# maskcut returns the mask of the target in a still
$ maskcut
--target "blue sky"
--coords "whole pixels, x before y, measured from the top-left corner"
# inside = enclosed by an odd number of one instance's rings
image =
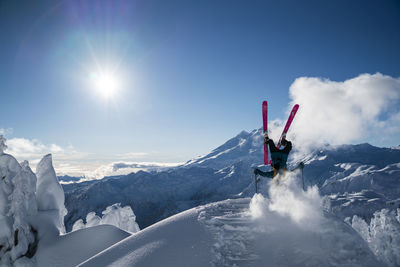
[[[0,74],[2,99],[0,129],[9,129],[7,138],[37,139],[44,144],[56,144],[63,148],[69,147],[96,156],[100,160],[114,160],[112,155],[138,152],[136,160],[143,161],[178,162],[206,153],[242,130],[251,130],[261,126],[261,101],[269,99],[270,118],[284,119],[289,102],[289,87],[298,77],[320,77],[342,82],[364,73],[380,73],[396,78],[400,76],[400,1],[394,1],[190,1],[34,1],[0,1]],[[91,76],[100,69],[112,70],[119,81],[119,90],[112,98],[104,99],[94,90]],[[381,145],[397,145],[392,140]]]

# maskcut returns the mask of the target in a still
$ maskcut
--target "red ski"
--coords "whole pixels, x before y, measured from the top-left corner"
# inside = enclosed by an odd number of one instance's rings
[[[268,106],[267,101],[263,101],[262,106],[263,125],[263,135],[268,134]],[[265,143],[264,146],[264,164],[267,165],[269,164],[268,155],[268,147]]]
[[[297,104],[295,104],[294,107],[293,107],[286,124],[281,136],[278,143],[277,147],[280,148],[283,137],[286,137],[286,135],[293,120],[299,107],[299,105]]]

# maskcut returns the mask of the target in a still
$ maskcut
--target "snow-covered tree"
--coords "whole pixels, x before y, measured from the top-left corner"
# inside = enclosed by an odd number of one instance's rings
[[[27,161],[25,161],[20,165],[15,158],[2,152],[5,147],[5,140],[1,135],[0,140],[0,164],[0,265],[26,265],[30,263],[30,258],[34,255],[37,242],[37,232],[30,223],[29,217],[36,215],[37,211],[36,198],[35,194],[36,188],[36,176],[31,170]]]
[[[91,212],[87,214],[86,219],[86,225],[82,219],[77,220],[73,225],[72,231],[82,229],[88,227],[104,224],[107,224],[116,226],[123,230],[133,233],[140,231],[138,224],[136,222],[136,217],[133,211],[130,206],[121,207],[120,203],[117,203],[107,207],[102,213],[103,216],[101,218],[94,213],[96,212]]]
[[[400,266],[400,209],[394,210],[383,209],[380,211],[375,212],[373,217],[371,220],[369,225],[361,218],[355,215],[353,217],[352,222],[352,226],[363,238],[368,244],[371,249],[378,258],[389,266]]]
[[[38,211],[54,211],[56,214],[54,219],[57,227],[61,233],[65,233],[64,216],[68,213],[64,205],[65,198],[63,189],[59,183],[54,169],[52,165],[52,157],[50,153],[42,158],[42,160],[38,163],[36,172],[37,178],[37,195]]]
[[[5,149],[7,149],[6,143],[5,145],[6,139],[2,136],[4,135],[0,135],[0,155],[3,154]]]
[[[95,212],[91,212],[87,214],[86,219],[86,227],[90,227],[95,226],[101,224],[101,218],[98,216],[97,216]]]

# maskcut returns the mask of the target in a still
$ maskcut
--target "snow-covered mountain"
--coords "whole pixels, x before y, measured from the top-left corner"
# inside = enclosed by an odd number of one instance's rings
[[[391,209],[399,207],[400,201],[400,151],[395,149],[374,147],[368,144],[362,144],[358,145],[346,145],[334,147],[328,146],[309,155],[305,162],[307,167],[303,170],[307,185],[317,184],[320,188],[320,192],[329,198],[332,211],[339,217],[344,218],[350,216],[357,215],[367,219],[371,218],[374,212],[383,208],[387,208]]]
[[[81,218],[85,217],[88,212],[95,211],[99,213],[106,207],[114,203],[131,206],[137,216],[137,223],[143,228],[172,215],[190,208],[205,204],[230,198],[249,197],[254,194],[254,177],[252,173],[252,167],[262,165],[263,157],[261,128],[248,133],[244,131],[217,148],[207,155],[189,161],[182,166],[159,172],[145,172],[141,171],[124,176],[109,177],[101,180],[74,184],[63,185],[66,196],[66,205],[69,212],[66,217],[66,229],[71,229],[72,223]],[[327,146],[313,151],[302,158],[297,155],[289,157],[289,166],[295,166],[301,160],[305,161],[304,177],[306,186],[315,184],[319,186],[321,193],[329,197],[327,205],[343,219],[348,216],[358,215],[366,219],[370,218],[375,211],[386,207],[391,208],[397,207],[400,196],[400,150],[388,148],[380,148],[365,144],[355,145]],[[262,189],[264,181],[260,185]]]
[[[258,165],[263,164],[263,152],[262,148],[263,140],[262,129],[253,130],[253,131],[249,133],[245,131],[243,131],[236,136],[214,150],[210,153],[206,155],[189,161],[185,163],[185,166],[200,166],[212,168],[217,169],[221,169],[232,165],[238,162],[244,162],[251,165]]]

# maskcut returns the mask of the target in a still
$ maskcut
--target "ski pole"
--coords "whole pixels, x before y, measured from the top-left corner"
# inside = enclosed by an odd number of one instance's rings
[[[255,185],[255,193],[257,194],[258,193],[257,182],[257,174],[254,174],[255,179],[254,177]]]

